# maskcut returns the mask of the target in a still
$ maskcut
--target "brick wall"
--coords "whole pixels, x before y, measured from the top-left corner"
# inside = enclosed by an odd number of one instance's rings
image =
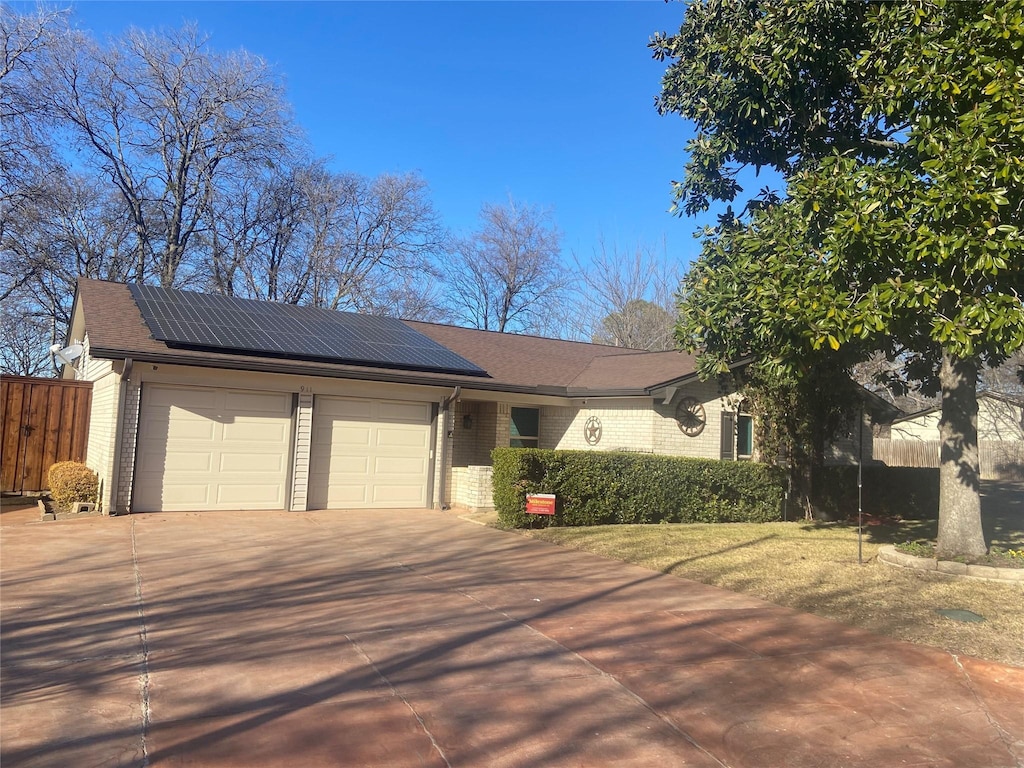
[[[491,466],[474,465],[466,467],[452,467],[452,488],[451,501],[452,505],[472,511],[485,511],[494,510],[492,478],[493,471]]]
[[[713,382],[694,382],[679,391],[669,404],[655,401],[654,410],[657,415],[654,433],[653,448],[655,453],[714,459],[721,459],[722,423],[722,411],[735,411],[735,403],[719,389],[719,384]],[[675,418],[677,405],[684,397],[694,397],[703,404],[705,415],[705,425],[700,434],[693,436],[684,433]]]
[[[116,510],[120,513],[126,513],[130,510],[131,502],[131,491],[135,460],[136,440],[138,429],[141,392],[141,385],[136,382],[129,382],[125,389],[125,399],[123,407],[123,417],[120,452],[120,461],[118,469],[118,485],[116,493]]]
[[[114,494],[112,482],[116,434],[117,400],[119,393],[120,377],[113,369],[111,361],[91,358],[88,338],[85,338],[83,355],[77,360],[76,379],[94,382],[90,410],[89,432],[87,440],[86,463],[97,474],[99,481],[99,507],[104,514],[109,513]]]
[[[545,448],[579,450],[622,450],[718,459],[721,455],[721,414],[724,409],[733,410],[735,406],[714,382],[695,382],[676,393],[670,403],[644,398],[601,401],[594,400],[577,407],[544,407],[540,415],[540,447]],[[703,403],[706,424],[700,434],[692,436],[681,431],[675,417],[677,404],[686,396],[695,397]],[[597,444],[591,445],[586,441],[587,423],[593,417],[600,419],[601,437]]]
[[[625,450],[645,452],[653,452],[653,437],[654,417],[647,399],[605,401],[594,401],[579,407],[541,407],[540,418],[540,447],[567,450]],[[592,417],[600,420],[600,441],[592,445],[586,439],[587,423]]]

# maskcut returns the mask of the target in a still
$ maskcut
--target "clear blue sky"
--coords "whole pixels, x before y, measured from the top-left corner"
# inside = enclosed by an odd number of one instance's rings
[[[373,175],[383,172],[420,171],[430,186],[433,201],[449,228],[465,234],[475,226],[481,203],[515,199],[552,208],[563,238],[565,259],[574,251],[587,258],[600,235],[627,248],[640,241],[660,247],[664,240],[670,259],[687,264],[699,250],[691,232],[705,222],[671,216],[670,180],[681,176],[690,126],[677,116],[660,117],[652,107],[664,66],[653,60],[646,45],[654,31],[678,29],[685,5],[654,0],[624,2],[85,2],[75,5],[73,23],[103,38],[133,25],[146,29],[172,28],[194,20],[218,50],[244,48],[267,59],[284,78],[291,103],[317,154],[332,157],[335,168]]]

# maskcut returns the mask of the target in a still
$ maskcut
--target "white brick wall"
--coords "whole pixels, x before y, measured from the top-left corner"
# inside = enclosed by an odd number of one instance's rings
[[[97,473],[99,481],[99,507],[104,514],[109,514],[115,491],[112,485],[117,424],[117,407],[120,390],[120,376],[115,372],[111,361],[92,358],[88,337],[83,342],[84,350],[82,356],[76,361],[75,370],[76,379],[93,382],[88,439],[86,453],[86,464]]]
[[[121,436],[120,459],[118,473],[117,501],[116,506],[119,512],[126,513],[130,510],[132,481],[133,477],[135,459],[136,439],[138,429],[141,387],[137,382],[128,382],[125,388],[125,400],[123,408],[123,419]]]
[[[602,451],[623,450],[653,452],[653,439],[654,415],[651,410],[649,398],[628,400],[602,401],[592,400],[586,405],[578,407],[545,407],[540,410],[540,447],[567,450],[597,450]],[[586,423],[592,416],[601,420],[601,440],[595,445],[587,444],[585,433]]]
[[[100,509],[105,513],[109,513],[113,495],[112,482],[116,431],[117,397],[119,393],[120,377],[111,372],[93,382],[86,460],[87,465],[96,472],[100,482]]]
[[[734,407],[715,381],[699,382],[689,384],[678,392],[668,405],[658,401],[653,406],[657,416],[653,444],[654,452],[667,455],[675,455],[714,459],[721,459],[722,421],[722,410],[733,411]],[[702,402],[705,413],[705,427],[699,435],[691,436],[681,431],[674,415],[679,402],[686,397],[694,397]]]
[[[604,401],[593,399],[577,407],[543,407],[540,416],[540,447],[545,448],[580,450],[622,450],[719,459],[721,449],[721,411],[733,408],[715,382],[696,382],[677,392],[669,404],[650,398],[621,399]],[[705,412],[705,427],[699,435],[689,436],[681,431],[675,418],[676,407],[681,399],[688,396],[695,397],[702,402]],[[588,444],[585,437],[585,427],[590,417],[597,417],[601,423],[601,440],[596,446]]]
[[[483,511],[494,510],[492,478],[493,472],[492,466],[476,465],[465,467],[452,467],[452,505],[468,509],[472,511]]]

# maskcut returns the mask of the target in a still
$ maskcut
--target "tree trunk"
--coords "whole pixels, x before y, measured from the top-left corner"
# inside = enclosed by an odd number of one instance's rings
[[[942,416],[939,424],[941,447],[939,479],[940,484],[937,553],[942,558],[961,556],[971,557],[984,555],[987,551],[981,521],[980,480],[980,462],[977,427],[978,406],[976,389],[979,363],[973,359],[958,359],[943,351],[940,379],[942,394]]]

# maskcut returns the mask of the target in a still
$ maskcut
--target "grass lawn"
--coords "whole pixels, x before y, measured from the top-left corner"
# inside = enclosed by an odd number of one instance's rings
[[[857,527],[838,523],[822,524],[800,522],[757,524],[669,524],[540,529],[520,532],[539,539],[616,558],[670,574],[754,596],[896,638],[938,647],[946,650],[1024,667],[1024,589],[1019,585],[954,578],[931,573],[893,568],[877,561],[877,551],[882,544],[934,537],[935,522],[909,522],[865,527],[862,566],[857,563]],[[989,532],[992,542],[1008,548],[1021,546],[1021,530],[1001,523]],[[982,623],[965,623],[939,616],[937,609],[966,609],[986,618]]]

